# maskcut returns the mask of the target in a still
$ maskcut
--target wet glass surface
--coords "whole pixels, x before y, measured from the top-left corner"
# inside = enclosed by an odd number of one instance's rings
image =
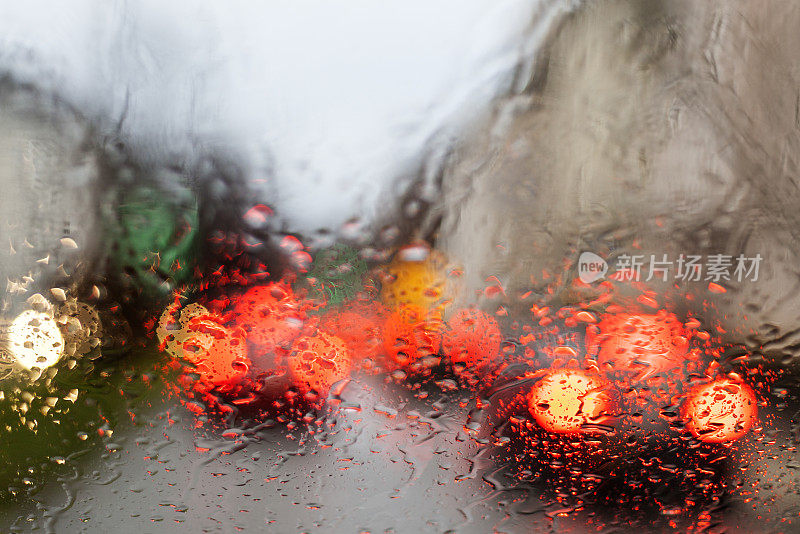
[[[799,9],[789,4],[636,1],[364,2],[246,5],[86,2],[68,6],[0,5],[0,273],[5,281],[0,316],[0,530],[14,532],[793,532],[800,531],[797,231],[798,78],[800,72]]]

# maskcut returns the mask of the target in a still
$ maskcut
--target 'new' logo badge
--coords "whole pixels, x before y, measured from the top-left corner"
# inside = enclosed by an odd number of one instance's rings
[[[608,270],[608,265],[606,261],[595,253],[589,252],[584,252],[579,256],[578,267],[578,273],[581,281],[588,284],[598,280],[604,277]]]

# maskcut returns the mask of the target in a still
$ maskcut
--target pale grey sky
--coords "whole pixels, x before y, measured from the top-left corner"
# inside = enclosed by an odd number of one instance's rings
[[[292,231],[308,232],[323,227],[335,229],[357,214],[367,221],[387,205],[383,197],[394,179],[417,166],[421,156],[450,141],[497,93],[509,89],[510,75],[523,57],[530,58],[551,18],[568,7],[566,1],[522,0],[383,0],[224,2],[188,0],[144,0],[134,1],[76,0],[66,3],[33,0],[0,4],[0,70],[54,91],[107,130],[113,130],[128,103],[122,134],[141,156],[153,161],[190,162],[207,151],[220,151],[239,164],[249,178],[274,178],[274,187],[263,190],[262,201],[273,205]],[[264,176],[268,167],[274,170],[274,177]]]

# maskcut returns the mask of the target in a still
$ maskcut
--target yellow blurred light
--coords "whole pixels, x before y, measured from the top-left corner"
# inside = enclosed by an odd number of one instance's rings
[[[447,261],[441,253],[419,246],[402,249],[386,268],[389,279],[384,283],[381,294],[383,302],[391,308],[397,309],[403,306],[409,305],[432,311],[442,312],[450,296],[446,271]],[[413,250],[416,254],[408,254],[408,250]]]

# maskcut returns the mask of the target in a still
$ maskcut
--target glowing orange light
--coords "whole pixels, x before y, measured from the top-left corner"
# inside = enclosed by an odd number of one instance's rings
[[[597,329],[590,326],[587,330],[587,347],[590,354],[597,352],[597,361],[600,368],[612,372],[621,372],[629,379],[644,380],[655,374],[675,371],[681,368],[689,353],[689,346],[686,331],[681,322],[671,313],[661,312],[657,314],[629,314],[605,315],[597,325]]]
[[[350,358],[346,345],[340,338],[318,331],[315,335],[303,335],[295,340],[288,360],[289,368],[296,386],[304,393],[314,392],[321,397],[326,396],[332,385],[349,377],[351,369]]]
[[[406,305],[391,314],[384,325],[384,348],[391,362],[397,366],[415,371],[426,364],[428,357],[436,355],[440,349],[442,324],[437,318],[424,309],[413,305]]]
[[[447,321],[448,329],[442,334],[442,346],[444,356],[448,358],[456,370],[463,368],[470,370],[474,370],[494,360],[498,353],[503,339],[497,320],[480,310],[474,309],[464,309],[459,311]]]
[[[189,361],[195,366],[195,371],[200,377],[201,382],[211,386],[220,386],[236,383],[246,374],[249,363],[247,358],[244,332],[239,329],[229,329],[220,323],[222,319],[210,313],[202,305],[190,304],[183,309],[177,317],[178,309],[177,305],[169,306],[162,315],[157,330],[161,348],[174,357]]]
[[[204,317],[199,317],[192,320],[191,328],[213,335],[213,342],[207,350],[200,350],[196,352],[186,351],[189,355],[187,359],[195,365],[195,369],[203,381],[214,386],[237,383],[246,373],[249,365],[245,340],[242,330],[235,330],[231,331],[223,327],[212,316]]]
[[[580,370],[562,369],[549,372],[534,385],[528,395],[528,409],[537,423],[548,432],[567,434],[585,431],[585,425],[608,423],[617,404],[609,390],[609,384],[596,374]]]
[[[287,349],[300,333],[305,319],[305,314],[300,303],[288,285],[281,283],[271,283],[266,285],[253,287],[244,294],[234,300],[234,320],[236,325],[244,329],[247,341],[252,345],[251,358],[260,366],[269,367],[277,347]]]
[[[721,443],[737,440],[746,434],[754,424],[757,416],[757,400],[754,392],[748,385],[725,378],[720,378],[711,383],[697,386],[690,391],[682,408],[682,414],[690,432],[701,441],[711,443]]]
[[[383,351],[383,327],[389,312],[384,306],[376,302],[353,304],[342,310],[336,310],[322,318],[320,329],[341,339],[347,346],[353,358],[360,361],[368,359],[377,360]]]

